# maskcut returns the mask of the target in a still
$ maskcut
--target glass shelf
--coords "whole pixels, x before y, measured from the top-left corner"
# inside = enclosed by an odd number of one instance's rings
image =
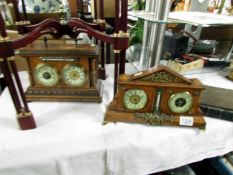
[[[233,18],[232,16],[228,16],[210,13],[198,12],[171,12],[170,11],[168,20],[165,21],[161,20],[153,20],[154,14],[153,12],[137,11],[131,11],[127,13],[129,14],[128,15],[133,17],[156,23],[159,23],[164,24],[162,23],[169,24],[187,24],[196,25],[196,26],[200,25],[204,27],[228,25],[233,25]]]
[[[130,18],[135,17],[132,19],[136,20],[138,19],[136,18],[141,19],[151,22],[163,24],[176,23],[184,23],[183,21],[179,21],[174,19],[169,19],[165,21],[163,20],[154,20],[153,18],[154,14],[153,12],[137,11],[129,11],[128,14],[128,16],[132,17]]]
[[[192,33],[197,39],[210,39],[208,37],[204,38],[201,35],[202,32],[208,31],[214,31],[210,32],[213,36],[210,35],[211,40],[215,40],[215,36],[213,32],[219,35],[216,36],[223,35],[215,29],[223,27],[223,28],[228,30],[228,28],[232,30],[233,26],[233,16],[227,16],[209,13],[197,12],[170,12],[168,20],[154,20],[154,12],[136,11],[130,11],[128,14],[131,20],[135,20],[142,19],[149,23],[144,23],[144,29],[149,30],[155,25],[159,25],[163,26],[167,24],[180,24],[185,25],[185,30]],[[127,49],[126,60],[135,68],[139,71],[141,71],[149,68],[151,61],[158,60],[154,53],[156,52],[155,48],[162,48],[157,46],[161,43],[157,36],[157,39],[153,45],[149,42],[153,41],[151,38],[153,36],[152,32],[148,31],[145,36],[143,32],[143,40],[142,38],[143,43],[137,44],[135,48],[134,44]],[[197,26],[196,30],[192,31],[192,27],[193,25]],[[142,31],[136,29],[136,35],[141,35],[137,34]],[[161,55],[159,61],[164,59]],[[157,34],[160,32],[153,32]]]

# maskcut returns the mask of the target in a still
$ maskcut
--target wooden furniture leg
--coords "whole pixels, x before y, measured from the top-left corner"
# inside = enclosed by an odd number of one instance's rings
[[[114,55],[115,53],[114,58],[114,97],[117,91],[117,84],[118,74],[119,70],[118,72],[119,66],[118,67],[119,61],[119,52],[117,51],[113,51],[115,52]]]
[[[23,130],[36,128],[36,125],[33,116],[28,107],[25,98],[23,90],[18,74],[17,68],[13,58],[14,54],[14,45],[12,41],[11,41],[4,40],[0,41],[0,47],[2,51],[0,53],[0,66],[2,70],[5,80],[7,86],[8,86],[11,97],[16,110],[17,116],[17,120],[21,129]],[[12,70],[16,83],[15,83],[11,73],[11,69]]]
[[[111,56],[110,48],[110,44],[108,42],[106,45],[106,63],[109,64],[110,64]]]
[[[119,33],[120,25],[119,27],[120,23],[119,25],[120,20],[119,15],[119,0],[115,0],[115,33]]]
[[[0,14],[0,35],[4,38],[8,37],[7,36],[5,25],[4,20],[1,13]]]
[[[100,12],[100,19],[103,20],[104,20],[104,4],[103,0],[99,0],[99,4],[100,10],[99,8]]]
[[[14,12],[15,12],[15,16],[16,22],[22,21],[21,20],[20,15],[18,7],[18,0],[12,0]]]
[[[21,95],[23,104],[26,112],[30,112],[27,104],[23,88],[22,87],[20,79],[18,73],[17,67],[15,62],[15,58],[14,57],[10,57],[9,59],[8,57],[9,64],[10,62],[11,69],[15,78],[16,83],[20,94]]]
[[[126,50],[122,50],[120,54],[120,61],[119,59],[120,63],[119,74],[124,74],[125,73],[125,69],[126,55]]]
[[[18,118],[19,123],[22,130],[29,129],[30,129],[36,128],[36,126],[33,115],[32,114],[28,107],[28,103],[27,105],[25,94],[23,90],[19,76],[14,57],[10,57],[12,58],[8,58],[11,68],[12,71],[20,94],[22,102],[24,107],[22,111],[22,117]]]
[[[105,51],[105,46],[104,42],[101,41],[101,67],[102,71],[101,75],[102,73],[101,78],[102,79],[104,80],[106,78],[105,71],[105,54],[104,49]]]
[[[118,37],[126,36],[127,32],[127,21],[128,1],[124,0],[115,0],[115,35]],[[120,51],[119,50],[115,50],[115,73],[116,75],[114,77],[114,93],[116,93],[117,89],[117,81],[119,72],[121,74],[123,74],[125,71],[125,63],[126,49],[124,49]],[[120,61],[120,67],[118,71],[118,64]],[[121,10],[121,14],[120,16],[120,12]],[[117,51],[117,55],[116,53]]]
[[[16,71],[17,74],[17,71],[14,66],[16,65],[11,64],[13,65],[12,70],[16,80],[18,86],[18,90],[21,91],[19,95],[15,86],[13,79],[11,75],[10,69],[6,58],[0,60],[0,63],[4,77],[5,77],[6,83],[8,87],[14,104],[17,114],[17,120],[21,129],[24,130],[37,128],[32,114],[29,110],[27,105],[23,107],[21,104],[20,99],[26,103],[24,100],[25,100],[21,95],[22,91],[22,87],[19,79],[18,74],[16,76],[15,71]]]
[[[94,19],[97,20],[97,0],[94,0]]]
[[[127,32],[127,25],[128,21],[127,20],[128,16],[127,18],[128,5],[128,1],[122,0],[121,3],[122,14],[121,15],[121,27],[120,31],[121,29],[125,35]],[[125,73],[125,69],[126,55],[126,49],[125,49],[121,51],[120,58],[120,68],[119,72],[120,74],[124,74]]]
[[[24,21],[28,21],[27,11],[26,10],[25,1],[23,0],[21,0],[23,13],[24,17]]]

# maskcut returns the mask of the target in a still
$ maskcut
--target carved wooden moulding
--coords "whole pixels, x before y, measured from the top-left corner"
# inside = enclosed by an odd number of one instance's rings
[[[124,74],[119,77],[118,84],[118,91],[115,97],[108,107],[105,116],[105,122],[117,122],[119,121],[126,122],[145,123],[153,125],[175,125],[205,128],[205,124],[206,124],[199,107],[199,103],[201,92],[204,88],[198,79],[188,79],[181,75],[164,66],[157,67],[159,68],[154,68],[131,75]]]
[[[50,44],[45,47],[44,43],[39,41],[20,50],[18,54],[26,58],[29,66],[29,70],[30,86],[26,92],[26,97],[27,101],[71,101],[94,102],[102,102],[101,93],[101,81],[98,81],[98,72],[97,68],[98,64],[98,54],[99,50],[98,47],[89,45],[83,45],[65,44],[64,41],[57,41],[52,44]]]

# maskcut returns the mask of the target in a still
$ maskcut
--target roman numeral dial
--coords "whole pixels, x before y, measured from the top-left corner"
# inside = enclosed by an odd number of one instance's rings
[[[124,105],[127,109],[132,110],[138,110],[144,108],[146,106],[148,99],[147,95],[144,90],[140,89],[131,89],[127,91],[124,94],[123,99]]]
[[[71,65],[69,64],[65,66],[62,72],[62,78],[65,84],[69,85],[70,86],[80,87],[81,86],[85,84],[87,76],[86,77],[85,71],[83,67],[79,65]]]

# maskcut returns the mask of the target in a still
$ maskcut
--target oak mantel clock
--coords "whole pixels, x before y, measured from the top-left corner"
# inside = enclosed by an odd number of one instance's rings
[[[97,69],[98,65],[98,54],[99,50],[97,46],[83,45],[65,44],[64,41],[58,41],[50,41],[50,44],[46,45],[43,41],[34,43],[24,48],[19,51],[18,55],[22,56],[26,58],[29,66],[29,76],[31,85],[26,92],[26,97],[27,101],[73,101],[96,102],[101,102],[101,83],[98,79],[98,73]]]
[[[115,97],[108,107],[105,116],[105,122],[119,122],[117,121],[127,122],[146,123],[156,125],[176,125],[189,126],[203,128],[205,127],[205,121],[199,108],[199,102],[202,89],[204,88],[198,79],[188,79],[181,75],[164,66],[159,66],[158,68],[154,68],[131,75],[122,74],[119,78],[118,83],[118,91]]]

